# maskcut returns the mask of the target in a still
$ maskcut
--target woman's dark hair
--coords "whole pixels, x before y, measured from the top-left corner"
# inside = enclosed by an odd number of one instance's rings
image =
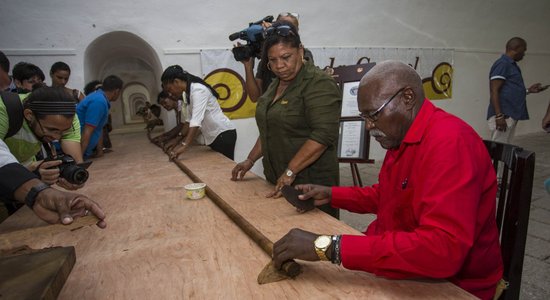
[[[161,81],[163,84],[172,83],[175,79],[179,79],[187,83],[186,96],[186,101],[189,105],[190,99],[190,87],[192,83],[198,83],[203,85],[207,87],[211,92],[215,98],[219,98],[219,95],[210,85],[200,78],[185,71],[181,66],[177,65],[173,65],[165,69],[161,77]]]
[[[264,68],[267,69],[268,57],[268,53],[269,49],[275,45],[280,44],[285,44],[291,47],[295,48],[299,48],[301,44],[300,36],[297,32],[296,27],[291,23],[287,21],[279,21],[272,23],[272,27],[271,27],[266,30],[267,34],[264,41],[262,51],[262,55],[261,62]],[[283,34],[283,31],[279,32],[278,27],[280,26],[286,26],[291,27],[287,34]]]
[[[63,115],[69,117],[74,116],[76,107],[73,96],[66,92],[64,88],[60,87],[51,87],[43,86],[32,91],[25,101],[24,104],[24,108],[32,110],[38,119],[42,119],[47,115]]]
[[[51,67],[50,72],[50,74],[53,74],[58,71],[65,71],[69,72],[69,74],[71,73],[71,69],[70,69],[69,65],[64,62],[59,61],[59,62],[54,63]]]
[[[97,86],[101,86],[102,82],[99,80],[94,80],[87,83],[84,88],[84,94],[87,95],[95,91],[100,87]]]

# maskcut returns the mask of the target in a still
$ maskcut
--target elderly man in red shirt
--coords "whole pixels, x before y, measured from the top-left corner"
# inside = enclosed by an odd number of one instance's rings
[[[387,151],[379,176],[379,183],[369,187],[328,187],[313,185],[300,185],[295,188],[302,190],[301,200],[314,199],[315,206],[329,203],[334,207],[358,213],[376,213],[377,218],[362,236],[346,235],[320,235],[295,228],[274,244],[273,259],[277,268],[285,261],[294,258],[306,260],[330,260],[349,269],[362,270],[393,279],[418,278],[446,279],[482,299],[492,298],[503,271],[495,216],[497,183],[495,173],[485,146],[478,134],[462,120],[434,106],[424,95],[421,78],[409,65],[395,61],[387,61],[378,64],[361,80],[358,96],[359,109],[370,133]]]

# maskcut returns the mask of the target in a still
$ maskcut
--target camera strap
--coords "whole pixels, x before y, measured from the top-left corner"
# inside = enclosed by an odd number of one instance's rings
[[[44,142],[43,141],[42,146],[46,154],[46,157],[53,157],[51,158],[57,157],[57,152],[55,147],[56,146],[51,143]]]
[[[2,99],[5,106],[8,118],[9,126],[6,135],[1,138],[5,139],[10,137],[16,134],[21,128],[23,124],[23,106],[18,94],[4,91],[0,91],[0,95]]]

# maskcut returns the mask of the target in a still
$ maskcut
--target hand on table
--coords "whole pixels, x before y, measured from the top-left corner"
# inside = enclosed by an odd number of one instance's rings
[[[181,143],[182,139],[177,137],[168,141],[162,146],[164,151],[166,152],[170,152],[174,147],[180,143]]]
[[[281,190],[284,185],[292,185],[296,177],[296,175],[288,176],[286,174],[282,174],[277,181],[277,183],[275,187],[275,190],[266,195],[267,198],[278,198],[282,195]]]
[[[319,235],[296,228],[292,229],[284,236],[281,239],[274,243],[272,256],[274,267],[279,270],[284,262],[291,259],[298,259],[310,261],[318,261],[319,259],[314,246],[314,242]]]
[[[247,159],[237,164],[232,170],[232,175],[231,180],[235,181],[243,179],[246,172],[250,170],[254,164],[254,163],[251,159]]]
[[[181,145],[178,145],[169,152],[169,156],[170,160],[173,160],[178,159],[179,155],[180,155],[186,151],[187,147],[187,145],[183,144],[179,144]]]
[[[75,218],[76,218],[88,215],[90,212],[101,220],[96,225],[101,228],[105,228],[106,224],[104,220],[106,215],[98,204],[84,195],[65,192],[52,188],[47,188],[38,194],[33,209],[36,215],[45,221],[52,224],[57,223],[61,223],[65,225],[71,224]]]

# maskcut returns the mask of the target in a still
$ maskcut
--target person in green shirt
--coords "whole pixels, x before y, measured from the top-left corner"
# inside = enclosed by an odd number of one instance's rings
[[[267,197],[280,197],[282,186],[312,182],[335,185],[339,185],[339,168],[337,156],[338,131],[341,106],[341,93],[333,78],[303,59],[304,48],[294,26],[287,22],[276,22],[266,30],[266,37],[262,54],[267,66],[276,76],[265,92],[258,100],[256,111],[256,120],[260,135],[253,148],[248,155],[247,159],[237,164],[232,171],[232,180],[240,180],[259,158],[263,158],[264,173],[268,182],[275,184],[275,189],[269,193]],[[338,218],[338,210],[326,205],[322,210]]]
[[[70,183],[63,178],[59,177],[59,169],[55,167],[61,164],[61,160],[49,161],[36,161],[35,156],[40,150],[43,143],[50,143],[59,139],[63,152],[71,156],[78,163],[83,162],[82,154],[80,150],[80,128],[78,120],[75,116],[75,100],[61,88],[42,87],[29,94],[19,94],[20,99],[23,103],[23,122],[21,128],[11,137],[6,137],[9,127],[9,119],[8,115],[4,101],[0,101],[0,137],[5,143],[14,157],[29,170],[39,174],[42,181],[48,184],[56,184],[66,189],[73,190],[80,188],[83,184],[79,185]]]

